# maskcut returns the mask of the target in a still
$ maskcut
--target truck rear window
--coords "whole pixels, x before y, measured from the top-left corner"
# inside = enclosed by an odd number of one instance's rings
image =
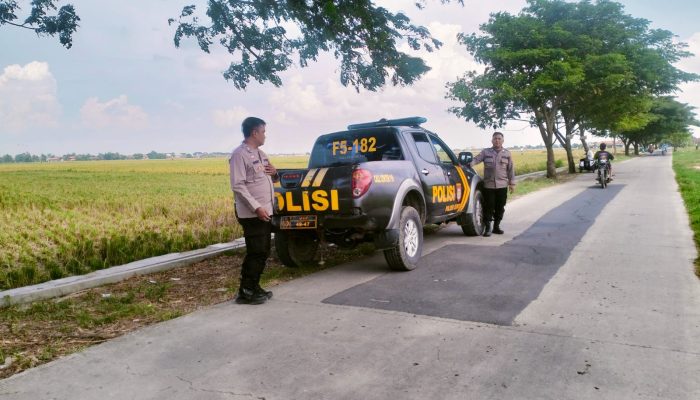
[[[351,131],[322,136],[317,139],[312,151],[309,163],[309,168],[318,168],[359,163],[371,161],[394,160],[404,160],[403,155],[394,130],[370,131]]]

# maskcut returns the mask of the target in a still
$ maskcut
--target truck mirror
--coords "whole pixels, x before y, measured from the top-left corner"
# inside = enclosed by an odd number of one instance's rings
[[[470,152],[460,152],[458,156],[458,158],[459,164],[464,165],[470,164],[473,158],[473,154]]]

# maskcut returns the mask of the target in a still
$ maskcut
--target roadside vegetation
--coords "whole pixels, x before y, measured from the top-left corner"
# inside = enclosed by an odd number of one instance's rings
[[[696,150],[688,148],[673,152],[673,167],[680,190],[682,196],[689,216],[691,227],[694,232],[694,238],[697,249],[700,251],[700,150]],[[695,267],[696,275],[700,276],[700,255],[695,261]]]
[[[29,304],[0,308],[0,379],[4,378],[146,326],[179,317],[201,308],[232,300],[238,288],[240,269],[244,251],[232,251],[221,256],[184,267],[153,274],[133,277],[118,283],[90,289],[57,299],[40,301]],[[373,253],[374,247],[363,245],[351,251],[340,251],[321,247],[317,259],[325,262],[295,269],[284,267],[274,255],[269,260],[261,281],[263,287],[269,287],[351,260],[357,260]]]
[[[202,248],[212,244],[231,241],[242,236],[242,231],[234,217],[227,160],[223,158],[208,159],[97,161],[52,163],[0,164],[0,287],[0,291],[86,273],[159,255]],[[516,173],[522,174],[545,169],[546,153],[542,150],[513,150]],[[306,168],[308,156],[276,156],[271,161],[279,168]],[[557,153],[559,165],[564,165],[565,154],[563,150]],[[477,169],[481,174],[484,165],[478,165]]]

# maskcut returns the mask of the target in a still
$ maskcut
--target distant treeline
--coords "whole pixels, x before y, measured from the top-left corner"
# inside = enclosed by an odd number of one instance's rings
[[[19,163],[42,162],[80,161],[117,160],[163,159],[186,158],[198,158],[221,157],[226,156],[229,154],[217,152],[211,153],[202,152],[188,153],[163,153],[152,151],[148,153],[136,153],[129,155],[122,154],[115,152],[100,153],[96,155],[90,154],[81,154],[71,153],[58,156],[51,154],[43,154],[37,155],[26,152],[13,156],[7,153],[0,158],[0,163]]]

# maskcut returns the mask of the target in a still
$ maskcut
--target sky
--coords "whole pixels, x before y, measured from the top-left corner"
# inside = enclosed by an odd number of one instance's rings
[[[32,31],[6,26],[0,27],[0,155],[21,153],[48,154],[119,152],[123,154],[158,152],[229,152],[241,142],[240,123],[246,116],[257,116],[267,121],[267,142],[263,148],[270,154],[307,153],[318,135],[345,129],[347,124],[411,116],[422,116],[428,119],[425,127],[437,133],[453,148],[478,148],[489,146],[491,130],[483,130],[447,112],[448,108],[457,104],[445,98],[445,83],[458,79],[465,71],[483,69],[456,40],[457,33],[478,32],[479,25],[487,21],[490,13],[501,11],[516,13],[526,5],[525,0],[465,0],[465,7],[429,0],[425,10],[415,9],[413,0],[382,0],[375,3],[395,11],[402,10],[417,24],[427,27],[445,45],[434,53],[420,53],[432,69],[418,83],[408,87],[388,87],[376,92],[343,87],[340,83],[338,63],[327,54],[307,68],[294,67],[282,74],[283,86],[251,83],[245,91],[239,91],[221,75],[233,58],[219,46],[207,55],[192,41],[186,39],[178,49],[173,44],[174,26],[168,26],[167,19],[178,16],[183,6],[196,3],[199,14],[207,10],[205,0],[99,0],[62,0],[57,5],[73,4],[81,20],[70,50],[61,46],[57,38],[36,36]],[[693,0],[626,0],[621,2],[629,14],[652,21],[652,27],[670,30],[696,54],[700,55],[700,3]],[[525,123],[513,122],[503,128],[506,146],[537,145],[543,143],[539,133]],[[677,99],[700,109],[700,83],[682,84]],[[700,74],[700,56],[694,56],[676,64],[682,70]],[[25,10],[17,15],[25,18],[31,1],[19,0]]]

